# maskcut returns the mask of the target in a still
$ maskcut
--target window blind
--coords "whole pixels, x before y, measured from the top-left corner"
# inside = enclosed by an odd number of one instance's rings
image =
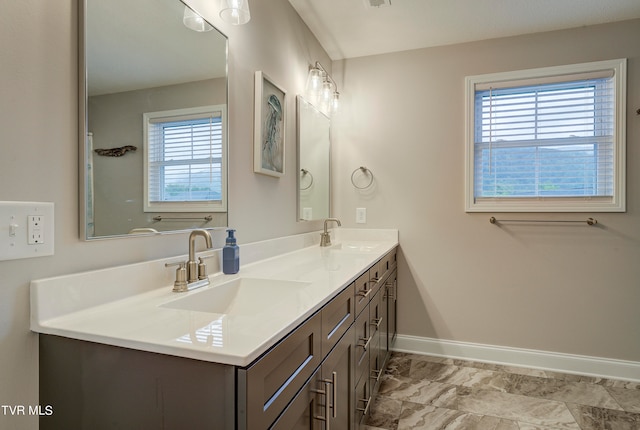
[[[222,115],[218,111],[204,115],[189,115],[166,118],[154,118],[149,120],[148,139],[148,190],[150,202],[190,202],[221,201],[223,180]]]
[[[475,198],[580,197],[612,196],[614,191],[615,80],[609,72],[602,76],[579,76],[575,78],[548,79],[504,82],[493,85],[484,84],[475,88],[474,152]]]

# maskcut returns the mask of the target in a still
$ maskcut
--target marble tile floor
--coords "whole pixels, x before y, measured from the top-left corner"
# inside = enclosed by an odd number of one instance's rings
[[[371,407],[371,413],[364,425],[364,430],[434,430],[438,429],[455,430],[556,430],[640,430],[640,383],[565,374],[412,354],[393,353],[381,382],[379,392]]]

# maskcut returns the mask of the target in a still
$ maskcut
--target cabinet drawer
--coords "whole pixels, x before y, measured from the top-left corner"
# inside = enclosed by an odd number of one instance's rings
[[[355,282],[355,312],[356,318],[368,304],[370,297],[371,291],[369,287],[369,272],[367,271],[357,278]]]
[[[371,269],[356,279],[355,284],[355,311],[356,317],[363,311],[379,287],[377,282],[370,280]]]
[[[328,354],[338,341],[349,328],[355,320],[354,314],[355,306],[355,283],[353,283],[327,304],[322,310],[322,355]]]
[[[238,370],[238,429],[260,430],[268,428],[283,410],[319,365],[322,359],[321,352],[321,313],[317,313],[295,330],[255,363],[248,368]]]

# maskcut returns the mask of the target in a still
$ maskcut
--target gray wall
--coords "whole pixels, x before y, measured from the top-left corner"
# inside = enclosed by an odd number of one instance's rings
[[[640,311],[640,118],[635,112],[640,106],[640,20],[613,24],[345,60],[333,63],[333,75],[338,78],[345,103],[343,113],[334,123],[334,187],[343,190],[335,195],[335,209],[346,225],[354,225],[356,207],[367,207],[368,227],[399,227],[402,256],[400,264],[399,332],[406,335],[626,360],[640,362]],[[464,213],[464,76],[618,58],[628,58],[627,109],[627,214],[518,214],[522,217],[546,219],[585,219],[591,215],[599,221],[598,228],[585,225],[511,225],[501,228],[488,223],[490,215],[507,218],[519,215]],[[349,174],[361,164],[371,169],[376,177],[375,188],[360,193],[350,185]]]
[[[0,16],[0,147],[2,151],[0,158],[0,201],[51,201],[55,203],[55,255],[51,257],[0,262],[0,405],[38,405],[38,353],[37,336],[29,332],[29,281],[35,279],[187,253],[187,237],[183,233],[159,238],[131,238],[84,242],[78,236],[77,63],[76,0],[45,0],[3,1]],[[251,0],[252,20],[248,25],[236,28],[222,23],[217,15],[217,2],[196,0],[187,2],[205,15],[230,39],[229,161],[230,223],[238,229],[237,236],[240,243],[321,229],[320,223],[296,223],[295,94],[301,93],[305,85],[308,66],[318,60],[326,65],[330,64],[328,57],[286,0]],[[286,175],[280,179],[254,174],[252,169],[253,79],[255,70],[262,70],[287,91]],[[0,428],[37,429],[37,417],[11,417],[0,414]]]

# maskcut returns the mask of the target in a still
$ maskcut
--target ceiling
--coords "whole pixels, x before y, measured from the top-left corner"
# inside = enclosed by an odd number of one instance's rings
[[[190,82],[226,76],[226,38],[215,30],[202,33],[195,32],[185,27],[183,20],[185,6],[180,0],[87,0],[86,5],[86,55],[89,95],[97,95]]]
[[[288,0],[293,6],[317,38],[332,60],[337,60],[414,49],[570,28],[640,18],[640,0]],[[371,7],[371,3],[391,3],[391,6]]]

